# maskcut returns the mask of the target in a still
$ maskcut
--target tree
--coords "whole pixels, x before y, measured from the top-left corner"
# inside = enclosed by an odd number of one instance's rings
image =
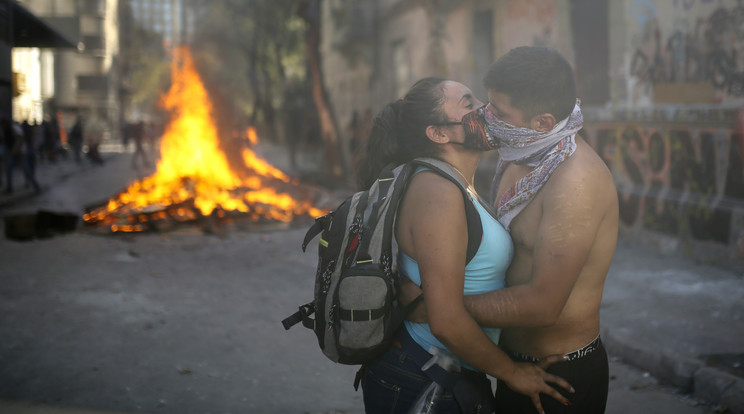
[[[313,98],[317,108],[323,142],[325,147],[327,175],[333,179],[338,180],[343,176],[343,169],[339,144],[339,137],[338,130],[326,92],[323,80],[321,65],[321,59],[318,47],[320,42],[320,0],[301,0],[299,12],[307,24],[305,43],[308,68],[312,83]]]
[[[158,112],[158,103],[161,93],[168,88],[170,69],[170,58],[163,44],[163,39],[161,35],[145,29],[134,21],[128,2],[119,2],[119,8],[120,54],[118,62],[121,79],[122,111],[127,110],[144,114],[154,114]]]
[[[275,130],[277,109],[282,105],[281,98],[286,83],[292,79],[300,79],[305,77],[303,61],[297,58],[303,55],[302,42],[302,21],[292,13],[293,0],[225,0],[218,2],[191,0],[191,6],[196,12],[199,23],[192,45],[202,75],[210,90],[224,106],[220,109],[237,117],[246,117],[251,125],[264,124],[276,138],[281,135]]]
[[[221,121],[226,124],[237,119],[247,119],[250,125],[265,125],[264,132],[271,131],[274,139],[279,139],[282,135],[277,125],[287,118],[278,116],[278,111],[285,111],[290,104],[282,100],[296,94],[298,85],[311,85],[314,105],[307,105],[305,111],[317,111],[317,118],[326,153],[326,173],[330,179],[339,179],[342,175],[341,160],[338,148],[338,135],[328,101],[323,90],[318,51],[319,30],[318,19],[307,14],[309,2],[293,0],[223,0],[219,2],[200,0],[191,0],[191,5],[197,12],[199,23],[193,46],[202,74],[211,93],[220,106],[220,112],[228,119]]]

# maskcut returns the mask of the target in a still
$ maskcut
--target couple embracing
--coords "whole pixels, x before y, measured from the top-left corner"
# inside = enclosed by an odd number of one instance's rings
[[[417,157],[434,157],[448,163],[470,190],[470,200],[479,212],[484,233],[476,255],[466,264],[467,225],[462,193],[452,182],[422,167],[412,179],[399,208],[395,230],[399,248],[398,271],[413,283],[403,284],[399,301],[408,302],[423,292],[423,302],[408,318],[389,350],[363,369],[362,383],[366,413],[407,413],[414,401],[432,381],[421,369],[422,359],[433,346],[458,358],[461,368],[457,376],[470,386],[447,388],[436,406],[436,413],[494,412],[499,413],[604,413],[608,387],[608,360],[599,335],[600,305],[604,283],[617,243],[618,203],[612,176],[605,163],[578,134],[583,122],[571,66],[556,50],[539,47],[517,47],[496,61],[484,78],[489,102],[483,105],[464,84],[440,78],[426,78],[417,82],[404,98],[386,106],[376,118],[358,172],[359,184],[366,188],[389,162],[402,163]],[[500,153],[489,200],[483,200],[471,185],[483,151],[493,149]],[[497,379],[495,398],[488,375]]]

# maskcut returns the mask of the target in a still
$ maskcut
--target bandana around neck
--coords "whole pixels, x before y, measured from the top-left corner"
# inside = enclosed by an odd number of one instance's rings
[[[560,164],[573,154],[576,148],[575,135],[583,126],[583,117],[577,100],[574,110],[567,118],[556,124],[551,131],[543,133],[527,128],[518,128],[500,120],[484,107],[480,109],[485,117],[489,139],[498,148],[500,154],[495,175],[491,187],[491,198],[496,207],[497,218],[508,231],[511,221],[526,207]],[[503,173],[508,162],[535,167],[532,171],[515,183],[511,188],[507,189],[499,200],[495,200]]]

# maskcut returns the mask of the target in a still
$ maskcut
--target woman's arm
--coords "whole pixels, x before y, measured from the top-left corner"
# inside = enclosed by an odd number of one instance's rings
[[[402,249],[417,261],[422,279],[422,287],[432,333],[453,353],[470,365],[483,372],[506,381],[512,388],[529,396],[539,404],[539,393],[545,393],[565,403],[565,399],[545,381],[555,382],[570,389],[569,385],[532,364],[516,364],[486,336],[482,329],[468,313],[463,303],[464,271],[467,241],[466,220],[462,194],[456,186],[444,178],[432,173],[421,173],[414,178],[408,189],[399,215],[397,231]]]

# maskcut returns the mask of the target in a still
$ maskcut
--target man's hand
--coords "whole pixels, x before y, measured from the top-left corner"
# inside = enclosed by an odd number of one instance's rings
[[[401,277],[401,280],[398,286],[398,295],[397,299],[400,305],[404,306],[411,302],[423,293],[422,292],[421,288],[415,284],[409,279],[405,277]],[[424,301],[422,301],[407,315],[406,319],[412,322],[419,323],[428,323],[428,315]]]

